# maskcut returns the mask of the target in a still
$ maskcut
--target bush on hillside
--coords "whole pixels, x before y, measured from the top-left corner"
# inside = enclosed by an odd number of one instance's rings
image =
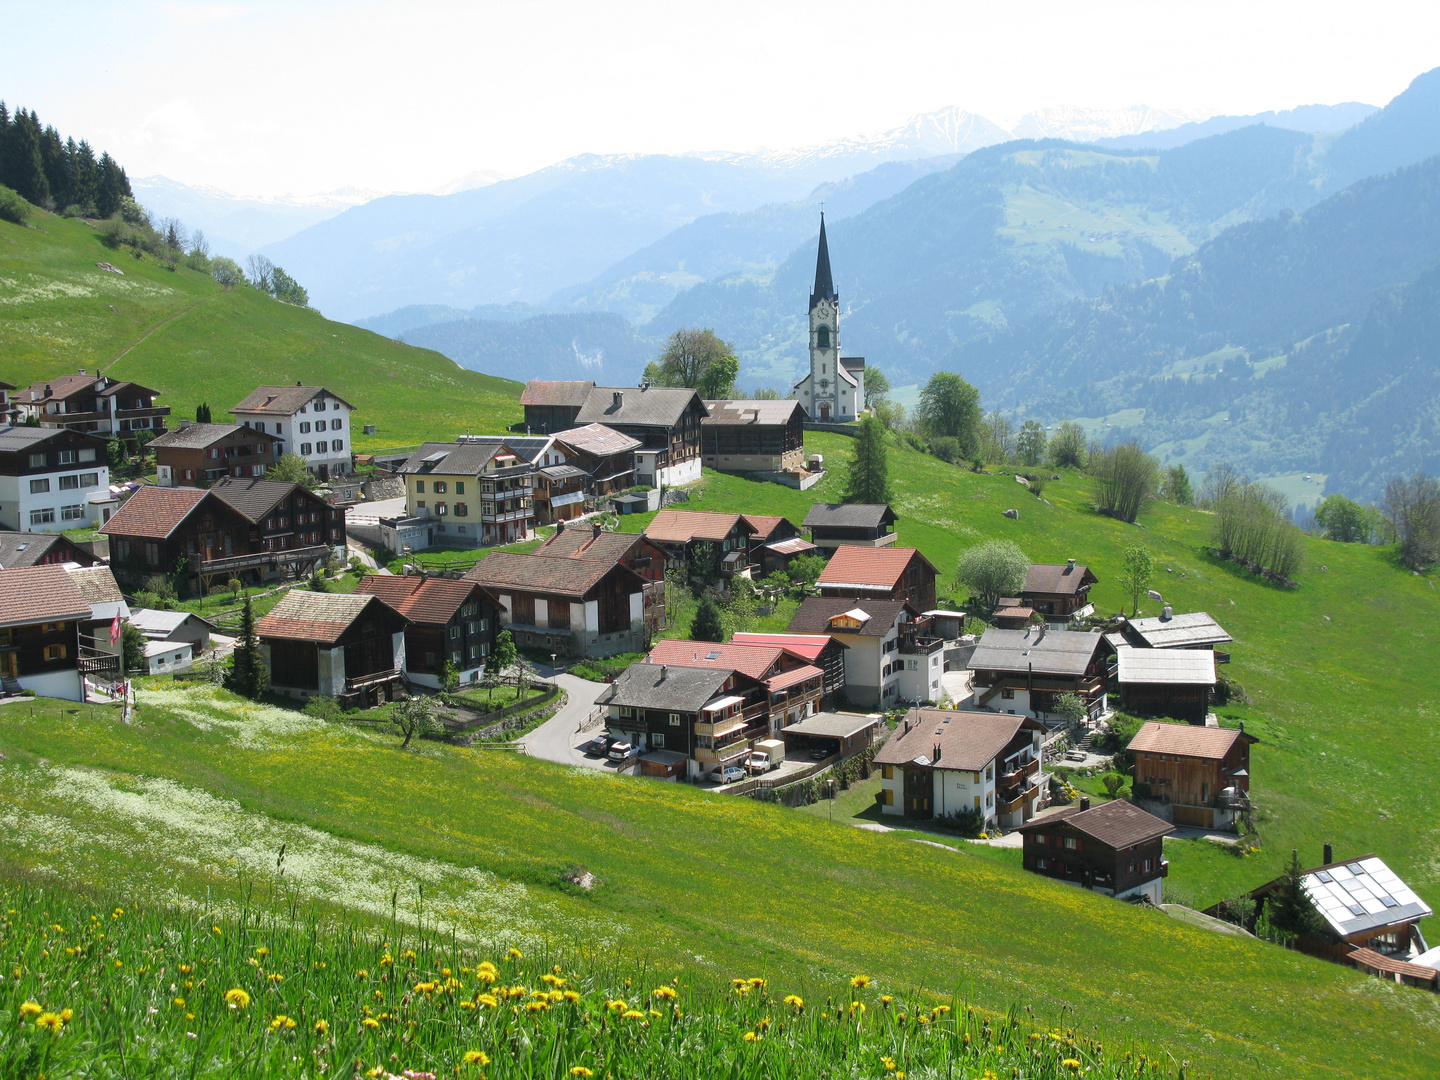
[[[985,815],[981,809],[970,807],[961,809],[947,815],[937,815],[935,819],[937,825],[965,837],[973,838],[978,837],[985,827]]]
[[[31,208],[30,204],[21,196],[11,188],[0,185],[0,219],[21,225],[26,224]]]

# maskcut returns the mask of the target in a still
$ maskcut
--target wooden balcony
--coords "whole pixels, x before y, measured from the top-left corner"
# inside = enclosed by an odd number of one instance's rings
[[[397,667],[345,679],[346,693],[357,692],[367,688],[400,680],[401,674]]]
[[[997,788],[1013,788],[1017,786],[1023,787],[1028,786],[1025,782],[1039,771],[1039,759],[1034,759],[1007,772],[997,775]]]
[[[276,551],[265,551],[200,561],[200,573],[208,575],[269,565],[275,563],[285,563],[323,561],[330,555],[330,547],[317,545]]]

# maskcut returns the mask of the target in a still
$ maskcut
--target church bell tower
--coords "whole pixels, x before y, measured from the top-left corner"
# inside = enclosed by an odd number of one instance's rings
[[[815,280],[809,303],[810,413],[816,420],[829,421],[840,416],[839,399],[840,378],[838,371],[840,351],[838,295],[833,285],[824,219],[822,210]]]

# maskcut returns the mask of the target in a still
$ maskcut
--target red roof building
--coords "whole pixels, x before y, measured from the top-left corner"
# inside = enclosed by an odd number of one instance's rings
[[[912,548],[843,546],[836,549],[817,582],[821,596],[905,601],[919,611],[935,609],[937,569],[917,550]]]
[[[487,589],[473,581],[435,577],[368,575],[357,585],[356,593],[378,596],[410,621],[405,630],[406,671],[412,681],[438,689],[443,687],[446,663],[452,664],[461,685],[477,683],[492,652],[500,621],[499,603]]]

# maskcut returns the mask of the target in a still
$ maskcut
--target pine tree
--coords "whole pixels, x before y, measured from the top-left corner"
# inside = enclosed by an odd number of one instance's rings
[[[109,218],[119,211],[123,200],[133,196],[126,174],[108,153],[103,153],[97,168],[96,195],[95,201],[98,217]]]
[[[1303,883],[1304,874],[1298,858],[1298,852],[1292,848],[1292,858],[1275,891],[1268,897],[1265,907],[1266,918],[1273,927],[1285,933],[1301,937],[1316,935],[1324,925],[1304,890]]]
[[[724,636],[720,610],[713,597],[707,593],[701,600],[691,628],[690,639],[696,641],[723,642]]]
[[[7,130],[4,160],[5,173],[0,182],[13,189],[30,202],[37,205],[49,196],[49,187],[46,179],[40,152],[40,135],[33,117],[22,109],[17,111]]]
[[[859,434],[855,440],[846,478],[846,484],[842,497],[843,503],[879,504],[893,501],[888,475],[888,449],[885,442],[885,427],[878,418],[870,416],[859,422]]]
[[[81,139],[71,153],[72,190],[68,202],[77,206],[84,212],[92,215],[96,213],[95,205],[98,177],[98,169],[93,150],[86,140]]]
[[[260,643],[256,631],[251,598],[247,594],[243,608],[239,639],[235,648],[232,678],[232,688],[241,695],[253,699],[258,699],[268,686],[268,673],[262,656]]]

